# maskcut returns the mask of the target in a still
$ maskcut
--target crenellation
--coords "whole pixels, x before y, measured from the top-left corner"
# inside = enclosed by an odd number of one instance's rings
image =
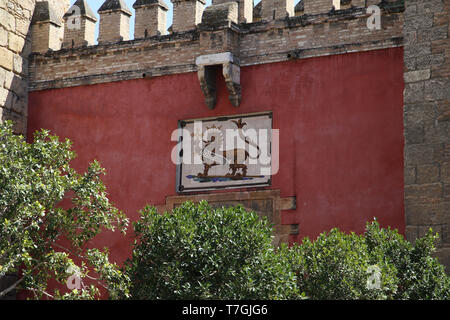
[[[239,0],[235,1],[223,0],[214,0],[208,8],[206,14],[210,13],[209,7],[230,3],[236,3],[238,12],[237,24],[243,26],[261,21],[288,20],[300,16],[310,20],[312,16],[322,16],[326,19],[332,19],[333,14],[344,14],[348,11],[353,12],[357,9],[365,10],[366,0],[303,0],[294,5],[294,0],[262,0],[255,7],[252,0]],[[166,24],[168,8],[164,0],[136,0],[133,6],[136,12],[134,36],[135,39],[163,36],[167,34],[184,32],[197,29],[202,20],[205,10],[205,0],[171,0],[173,4],[173,23],[168,30]],[[65,13],[64,21],[70,21],[62,28],[62,21],[47,28],[42,29],[36,28],[33,38],[39,39],[32,50],[41,53],[47,49],[60,50],[56,40],[50,48],[49,34],[64,33],[64,48],[95,45],[94,32],[97,19],[87,4],[86,0],[77,0],[70,10]],[[131,12],[123,0],[106,0],[98,11],[100,15],[100,30],[98,44],[126,41],[130,40],[129,27]],[[372,0],[378,3],[383,12],[403,12],[403,0]],[[78,20],[73,14],[74,8],[80,8],[80,17]],[[383,16],[384,22],[388,24],[392,23]],[[78,29],[71,26],[75,23],[79,24]],[[435,32],[439,37],[440,29]],[[41,3],[49,4],[48,0]],[[208,18],[211,24],[212,19]],[[50,6],[54,6],[53,1]]]
[[[253,15],[254,1],[252,0],[240,0],[238,3],[238,11],[239,9],[238,18],[238,22],[241,23],[252,23],[253,21]]]
[[[322,15],[304,15],[269,21],[264,21],[247,24],[237,24],[236,2],[208,6],[203,15],[203,21],[192,30],[160,36],[154,36],[117,43],[110,43],[73,50],[62,50],[45,54],[33,54],[32,59],[30,90],[66,86],[73,86],[79,83],[97,83],[102,76],[102,81],[111,81],[140,78],[144,72],[153,76],[160,75],[162,68],[167,68],[165,74],[182,71],[187,72],[196,71],[195,57],[200,55],[230,52],[240,59],[240,66],[283,61],[290,59],[372,50],[402,46],[402,35],[403,13],[383,12],[388,22],[381,30],[368,30],[366,23],[368,15],[363,8],[353,8],[337,13],[332,12]],[[67,63],[72,56],[76,59]],[[65,81],[57,80],[65,77]]]
[[[223,4],[229,2],[236,2],[238,7],[238,22],[241,23],[249,23],[253,22],[253,20],[254,0],[213,0],[211,5],[216,5]]]
[[[238,22],[238,3],[233,1],[234,2],[225,2],[208,6],[203,13],[202,17],[201,26],[202,28],[207,27],[223,27],[224,23],[228,27],[230,27],[232,23],[237,24]]]
[[[103,4],[98,11],[100,15],[99,43],[106,43],[111,42],[128,41],[130,38],[130,18],[132,14],[129,8],[128,8],[123,0],[106,0]]]
[[[62,19],[51,5],[46,1],[41,2],[37,2],[31,22],[32,27],[31,31],[33,40],[32,45],[32,52],[45,52],[49,50],[59,50],[61,46],[60,38],[59,38],[62,26]]]
[[[64,35],[63,48],[71,48],[81,46],[89,46],[95,44],[95,25],[98,19],[96,17],[86,0],[77,0],[64,16]]]
[[[261,16],[262,20],[268,21],[278,19],[283,19],[287,17],[291,17],[295,16],[295,9],[294,0],[261,0],[262,4],[261,12]]]
[[[135,10],[135,39],[141,38],[145,38],[157,35],[165,35],[167,32],[166,27],[166,23],[168,7],[163,0],[138,0],[134,3],[133,7]]]
[[[304,14],[316,14],[325,13],[330,12],[333,7],[333,1],[331,0],[302,0],[304,3]]]
[[[173,4],[173,17],[172,32],[182,32],[191,30],[196,28],[196,27],[201,21],[204,8],[206,1],[204,0],[171,0]]]
[[[300,16],[304,14],[304,1],[302,0],[300,1],[295,5],[294,10],[294,15],[296,16]]]

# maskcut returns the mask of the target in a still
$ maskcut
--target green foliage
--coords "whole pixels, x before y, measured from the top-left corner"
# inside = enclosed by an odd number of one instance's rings
[[[127,261],[125,271],[130,275],[131,285],[130,294],[133,299],[297,299],[306,297],[310,299],[449,299],[450,282],[442,266],[432,255],[437,237],[430,231],[413,245],[395,230],[381,228],[376,220],[367,224],[365,233],[361,235],[343,233],[336,228],[319,236],[314,242],[305,237],[301,244],[295,244],[290,248],[285,245],[275,249],[271,243],[272,228],[265,219],[261,219],[241,207],[213,209],[205,201],[197,205],[187,202],[172,212],[159,215],[154,208],[146,207],[141,213],[141,219],[134,224],[136,236],[132,258]]]
[[[21,276],[16,284],[17,288],[27,289],[32,292],[35,298],[48,297],[62,298],[66,297],[93,298],[98,292],[97,286],[92,284],[81,289],[61,296],[58,291],[52,294],[47,291],[47,283],[50,278],[64,284],[71,274],[71,270],[78,269],[80,277],[108,288],[111,296],[115,297],[119,293],[127,295],[127,277],[121,273],[118,267],[109,263],[106,251],[86,249],[89,241],[103,229],[125,231],[128,221],[123,214],[109,202],[104,185],[99,177],[105,172],[96,161],[90,164],[85,174],[81,175],[70,167],[70,162],[75,156],[70,141],[59,142],[58,137],[50,135],[48,131],[43,130],[35,134],[33,143],[27,143],[22,136],[13,135],[11,122],[0,123],[0,277],[8,273],[15,273],[21,268]],[[89,276],[89,270],[95,271],[99,278]],[[12,287],[0,293],[4,296]],[[71,259],[76,257],[77,264]],[[68,244],[63,247],[61,243]]]
[[[177,208],[172,213],[158,214],[154,208],[146,207],[141,213],[141,219],[134,224],[136,240],[132,257],[126,264],[126,271],[129,275],[132,283],[130,291],[132,299],[285,299],[298,297],[294,274],[291,270],[285,247],[276,252],[272,244],[271,228],[266,220],[260,218],[254,213],[248,212],[242,207],[213,209],[204,201],[197,205],[188,202]]]
[[[290,259],[293,269],[297,273],[299,290],[312,299],[449,299],[450,283],[442,265],[436,259],[431,256],[437,236],[430,230],[426,236],[416,241],[414,245],[407,241],[395,230],[380,228],[379,223],[375,221],[367,224],[365,235],[345,234],[336,229],[322,234],[313,243],[306,237],[300,245],[295,245],[291,248]]]
[[[371,259],[364,238],[353,233],[347,235],[334,228],[330,232],[321,234],[313,243],[306,237],[300,245],[295,245],[290,249],[294,252],[293,267],[297,272],[299,289],[312,299],[382,299],[388,296],[396,288],[393,279],[393,271],[391,266],[377,259]],[[381,270],[381,276],[379,288],[368,288],[367,281],[373,275],[369,267],[373,265]]]
[[[416,240],[414,245],[407,241],[395,230],[380,228],[378,222],[372,222],[366,226],[365,240],[371,257],[377,257],[394,268],[397,287],[396,290],[389,298],[396,299],[450,299],[450,277],[446,275],[444,266],[437,261],[432,255],[435,250],[435,244],[439,238],[438,234],[434,234],[431,227],[425,236]]]
[[[134,224],[136,239],[132,256],[122,269],[108,260],[108,250],[88,249],[89,242],[104,229],[125,231],[129,220],[108,201],[105,187],[100,178],[104,171],[96,161],[90,164],[85,174],[80,175],[69,165],[75,155],[68,140],[62,142],[44,130],[35,134],[33,144],[26,143],[22,136],[13,135],[11,122],[0,124],[0,276],[21,270],[17,283],[0,293],[0,297],[16,287],[29,290],[34,298],[49,297],[59,299],[91,299],[99,296],[100,288],[107,289],[111,298],[158,299],[297,299],[307,297],[311,299],[449,299],[450,281],[441,264],[432,256],[437,238],[431,230],[413,244],[407,241],[395,230],[381,228],[376,221],[367,224],[364,235],[346,234],[336,229],[322,234],[313,242],[307,238],[290,248],[284,245],[278,248],[272,247],[272,229],[267,221],[241,207],[212,209],[205,201],[195,205],[189,202],[171,212],[159,215],[154,208],[146,207],[141,213],[141,219]],[[49,292],[47,285],[51,278],[64,285],[74,275],[82,282],[81,288],[61,293],[57,290]]]

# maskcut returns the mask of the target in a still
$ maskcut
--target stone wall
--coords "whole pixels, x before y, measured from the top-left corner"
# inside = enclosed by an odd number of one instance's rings
[[[16,121],[16,131],[24,133],[26,128],[27,106],[27,70],[28,64],[27,57],[30,51],[30,46],[29,27],[35,3],[31,0],[17,1],[0,0],[0,120],[10,119]]]
[[[32,46],[30,24],[37,0],[0,0],[0,121],[11,119],[15,121],[17,133],[26,133],[28,91],[74,86],[138,78],[144,76],[155,76],[196,71],[195,58],[199,55],[231,50],[242,66],[344,53],[380,49],[404,45],[405,90],[404,95],[404,129],[405,139],[404,160],[406,235],[412,241],[426,232],[430,226],[441,235],[440,244],[437,255],[443,264],[450,267],[450,62],[449,26],[450,0],[405,0],[405,12],[398,6],[388,9],[385,4],[403,2],[388,0],[382,1],[382,30],[369,30],[366,25],[368,16],[363,6],[381,2],[373,0],[368,1],[354,0],[351,8],[337,12],[331,11],[331,0],[306,0],[304,13],[296,17],[277,17],[249,24],[238,24],[229,20],[226,27],[202,25],[203,0],[191,1],[172,0],[175,4],[173,34],[95,46],[75,48],[30,55]],[[69,6],[69,0],[50,0],[49,3],[61,18]],[[58,33],[51,41],[62,42],[64,27],[60,27]]]
[[[31,51],[31,39],[30,24],[33,14],[36,0],[0,0],[0,122],[8,119],[15,121],[15,130],[19,133],[26,133],[26,127],[28,96],[27,86],[28,78],[28,57]],[[69,0],[51,0],[50,3],[55,9],[61,17],[68,8]],[[62,40],[62,32],[59,36],[58,41]]]
[[[405,175],[405,209],[407,238],[412,241],[421,236],[431,227],[440,234],[440,245],[436,255],[446,267],[448,272],[450,265],[450,79],[450,47],[449,34],[450,0],[410,0],[405,2],[404,45],[404,69],[405,89],[404,93]]]

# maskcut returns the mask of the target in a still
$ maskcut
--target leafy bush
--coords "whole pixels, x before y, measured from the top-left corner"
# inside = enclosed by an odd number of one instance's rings
[[[213,209],[204,201],[197,205],[188,202],[177,208],[172,213],[158,214],[154,208],[147,207],[141,212],[142,218],[134,224],[136,239],[132,258],[127,261],[125,268],[130,277],[132,284],[130,291],[132,299],[285,299],[297,297],[296,280],[284,253],[276,251],[272,245],[272,229],[266,220],[261,219],[254,213],[247,212],[243,207]],[[286,247],[280,251],[287,252]]]
[[[376,220],[367,224],[365,233],[361,235],[343,233],[336,228],[322,234],[313,242],[306,237],[301,244],[295,244],[290,248],[285,245],[275,249],[271,243],[272,229],[266,220],[258,218],[256,214],[248,212],[242,207],[213,209],[205,201],[197,205],[187,202],[170,213],[158,214],[154,208],[146,207],[141,213],[141,219],[134,224],[136,236],[132,258],[126,262],[125,270],[132,282],[130,292],[132,299],[296,299],[300,298],[319,299],[449,299],[450,283],[442,265],[432,256],[437,235],[433,235],[431,230],[413,245],[395,230],[381,228]]]
[[[321,234],[313,243],[306,237],[300,245],[295,245],[291,248],[290,259],[293,268],[296,272],[298,279],[298,289],[311,299],[448,299],[450,286],[449,277],[445,274],[444,267],[431,255],[434,250],[434,243],[437,236],[433,234],[431,230],[422,238],[417,240],[414,245],[407,241],[395,230],[380,228],[379,223],[375,221],[366,225],[366,231],[364,235],[345,234],[336,229]]]
[[[371,224],[367,224],[365,236],[365,240],[371,257],[377,257],[394,268],[397,288],[388,298],[397,299],[444,299],[446,300],[450,298],[450,277],[446,275],[444,266],[435,258],[432,255],[435,250],[435,244],[439,238],[438,234],[434,234],[431,228],[424,237],[417,239],[413,245],[395,230],[380,228],[378,222],[372,222]]]
[[[104,169],[96,162],[90,164],[85,174],[79,174],[69,165],[75,156],[69,140],[62,142],[55,136],[51,136],[48,131],[43,130],[35,134],[33,143],[27,143],[24,137],[13,133],[11,121],[0,125],[0,279],[6,274],[16,274],[21,271],[16,282],[4,290],[0,292],[1,297],[16,289],[24,289],[32,293],[32,297],[38,299],[44,296],[52,298],[93,298],[99,296],[99,288],[107,288],[111,297],[127,293],[127,277],[121,273],[118,266],[109,262],[107,251],[86,248],[89,241],[104,229],[113,230],[118,229],[125,232],[129,220],[109,202],[105,187],[101,180]],[[85,279],[92,284],[73,290],[66,294],[48,288],[48,282],[51,278],[64,285],[75,270],[79,279]],[[87,274],[90,270],[96,272],[99,278],[94,278]],[[60,205],[62,200],[66,201],[65,206]],[[71,259],[76,258],[77,262]]]

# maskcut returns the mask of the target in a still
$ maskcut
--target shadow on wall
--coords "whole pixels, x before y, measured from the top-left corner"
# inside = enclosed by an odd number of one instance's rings
[[[25,1],[21,0],[14,0],[4,1],[0,0],[0,121],[11,120],[15,122],[15,132],[25,134],[26,132],[28,96],[28,57],[32,51],[31,38],[31,24],[35,11],[36,3],[49,4],[57,10],[56,14],[62,18],[69,5],[69,0],[29,0]]]
[[[28,75],[28,56],[31,52],[31,35],[30,24],[34,9],[34,3],[30,1],[0,1],[0,108],[0,121],[11,120],[15,122],[15,132],[25,134],[26,130],[27,109],[28,99],[27,81]]]

